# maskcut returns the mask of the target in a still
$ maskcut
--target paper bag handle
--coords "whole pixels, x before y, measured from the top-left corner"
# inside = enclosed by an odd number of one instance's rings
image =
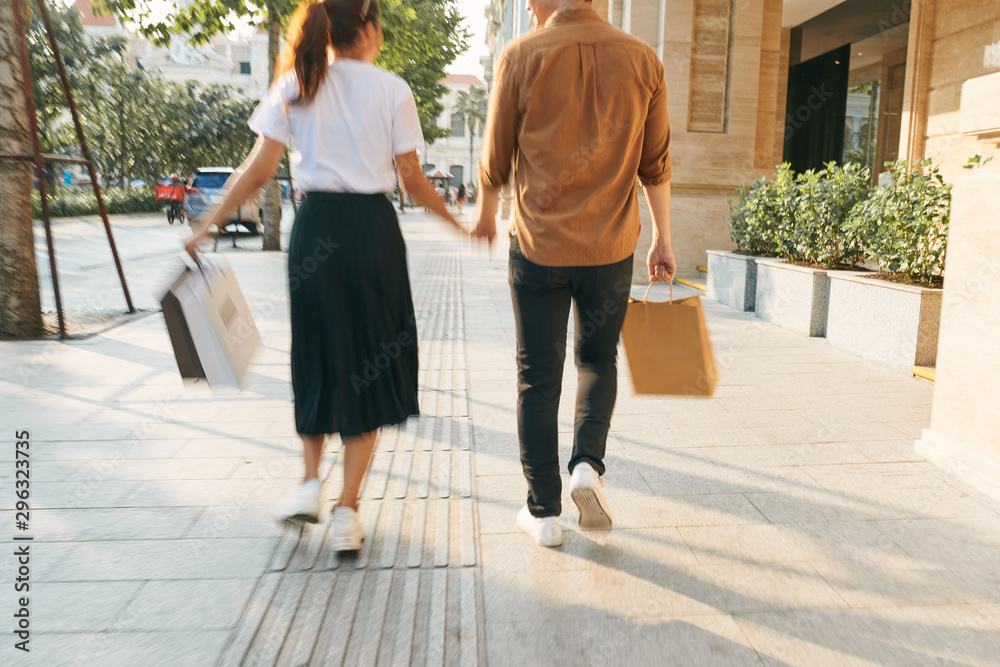
[[[648,295],[653,283],[650,282],[642,300],[644,304],[647,299]],[[670,300],[673,301],[673,296],[672,292],[674,279],[673,281],[673,277],[670,281]]]

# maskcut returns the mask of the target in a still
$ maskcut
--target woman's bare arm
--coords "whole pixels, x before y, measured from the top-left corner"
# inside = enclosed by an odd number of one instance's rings
[[[242,172],[236,177],[221,204],[208,210],[192,223],[194,233],[186,242],[185,246],[188,253],[193,255],[199,243],[208,237],[212,226],[220,227],[226,222],[229,215],[250,198],[276,174],[286,148],[284,144],[261,136],[241,168]]]
[[[396,156],[396,165],[405,190],[410,196],[423,206],[429,209],[451,224],[460,232],[467,233],[460,223],[449,212],[445,204],[438,196],[433,187],[425,177],[419,162],[416,150],[409,153]]]

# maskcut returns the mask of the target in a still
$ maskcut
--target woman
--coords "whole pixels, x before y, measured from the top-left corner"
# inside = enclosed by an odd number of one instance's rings
[[[424,143],[413,95],[404,80],[373,65],[383,41],[377,0],[329,0],[303,3],[290,20],[288,44],[275,82],[248,122],[260,136],[246,167],[221,203],[186,245],[193,254],[212,226],[221,226],[227,215],[272,178],[288,145],[296,183],[308,193],[293,226],[288,257],[292,336],[291,357],[296,426],[304,446],[305,479],[279,509],[276,519],[291,525],[318,522],[321,514],[319,467],[325,436],[339,432],[343,443],[343,489],[332,514],[332,549],[343,551],[360,549],[363,536],[357,515],[358,493],[375,445],[377,429],[417,415],[417,333],[406,264],[405,247],[392,204],[384,193],[393,191],[397,168],[407,193],[463,232],[424,177],[416,152]]]
[[[459,214],[462,214],[464,204],[466,200],[467,195],[466,190],[464,184],[460,183],[457,189],[456,199],[458,207]]]

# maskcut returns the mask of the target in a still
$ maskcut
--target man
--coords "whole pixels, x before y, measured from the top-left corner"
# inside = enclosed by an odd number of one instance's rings
[[[653,242],[646,259],[650,281],[671,281],[676,269],[669,234],[670,185],[669,126],[663,65],[649,46],[603,21],[585,0],[527,0],[538,30],[510,44],[498,60],[480,168],[481,207],[474,235],[492,241],[496,234],[495,212],[500,188],[506,183],[514,160],[515,215],[511,230],[509,276],[517,333],[518,392],[517,419],[523,469],[529,486],[527,504],[518,514],[518,526],[543,547],[561,545],[561,489],[557,444],[557,420],[570,303],[574,303],[575,359],[579,377],[572,458],[569,463],[572,498],[579,509],[582,528],[611,528],[612,515],[602,489],[605,447],[617,390],[617,347],[631,285],[633,258],[640,231],[637,176],[643,187],[653,219]]]

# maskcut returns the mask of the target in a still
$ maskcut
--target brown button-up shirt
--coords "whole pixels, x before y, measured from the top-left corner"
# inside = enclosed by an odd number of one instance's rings
[[[594,266],[620,262],[635,252],[640,230],[637,179],[647,186],[668,182],[671,174],[666,86],[662,64],[648,44],[610,25],[589,8],[555,13],[540,30],[512,42],[498,59],[480,168],[480,182],[483,187],[498,188],[507,182],[513,159],[516,206],[512,229],[527,260],[546,266]]]

